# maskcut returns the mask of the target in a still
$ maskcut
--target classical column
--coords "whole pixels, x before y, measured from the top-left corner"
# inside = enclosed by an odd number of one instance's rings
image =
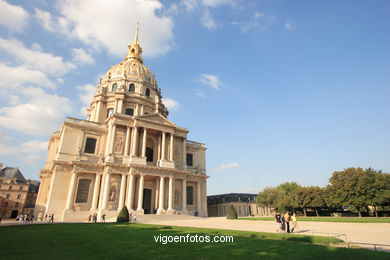
[[[147,134],[147,130],[148,129],[144,128],[143,135],[142,150],[142,157],[145,158],[146,156],[146,146]]]
[[[173,161],[174,153],[174,136],[172,132],[170,135],[170,156],[169,160],[172,161]]]
[[[97,203],[99,192],[100,183],[100,179],[101,175],[100,174],[96,174],[95,183],[93,193],[92,203],[90,211],[91,210],[95,210],[97,207]]]
[[[125,145],[125,150],[124,155],[127,156],[129,155],[129,151],[130,135],[130,128],[131,127],[127,126],[126,136]]]
[[[110,150],[111,137],[112,133],[111,135],[112,131],[112,124],[110,123],[109,122],[107,135],[106,146],[106,154],[109,154]]]
[[[164,209],[164,204],[163,206],[164,202],[164,178],[162,175],[160,178],[160,182],[159,199],[159,203],[158,214],[161,214],[162,213]]]
[[[132,142],[131,140],[132,148],[132,156],[135,157],[136,155],[137,145],[138,131],[138,127],[134,127],[133,131]]]
[[[202,215],[201,214],[201,183],[199,180],[197,183],[197,206],[198,216]]]
[[[161,135],[158,135],[158,139],[157,154],[157,160],[160,160],[161,158]]]
[[[186,160],[186,140],[184,136],[183,138],[183,155],[182,160],[183,158],[182,164],[183,162],[183,167],[184,167],[188,166],[185,164],[187,163]]]
[[[168,200],[168,211],[173,211],[172,198],[173,198],[173,178],[171,175],[169,178],[169,192],[168,197],[169,195]]]
[[[110,184],[110,173],[108,172],[106,172],[105,182],[103,195],[102,208],[103,209],[107,209],[109,196]]]
[[[140,115],[144,115],[144,105],[141,105],[140,114]]]
[[[159,195],[159,179],[156,179],[155,194],[155,200],[154,209],[158,210],[156,209],[158,209]]]
[[[129,177],[127,199],[127,206],[128,210],[132,210],[133,209],[134,193],[134,175],[132,174],[130,174]]]
[[[96,122],[100,122],[101,112],[101,103],[102,103],[101,101],[97,101],[96,111],[95,113],[95,117],[94,121]]]
[[[114,107],[114,113],[119,113],[118,110],[118,100],[119,99],[115,98]]]
[[[137,211],[143,211],[143,198],[144,182],[144,175],[140,175],[139,186],[138,200]]]
[[[161,160],[165,160],[165,156],[166,144],[166,133],[164,132],[162,132],[162,139],[161,154]]]
[[[70,184],[68,190],[68,195],[66,204],[66,208],[67,210],[71,210],[73,205],[74,195],[75,191],[75,187],[76,183],[77,175],[75,172],[72,172],[72,174]]]
[[[186,179],[183,179],[182,186],[182,210],[183,212],[187,212],[187,206],[186,208],[187,204],[187,183]]]
[[[122,113],[123,109],[123,99],[118,99],[118,108],[117,109],[118,113]]]
[[[114,152],[114,148],[115,138],[116,130],[116,126],[117,125],[113,124],[111,136],[110,147],[110,152],[108,153],[113,154]]]
[[[99,194],[98,209],[101,209],[103,204],[103,200],[104,190],[105,184],[106,174],[103,174],[101,177],[100,189]]]
[[[119,201],[118,210],[120,210],[124,207],[125,197],[126,180],[126,175],[122,174],[121,181],[120,192]]]

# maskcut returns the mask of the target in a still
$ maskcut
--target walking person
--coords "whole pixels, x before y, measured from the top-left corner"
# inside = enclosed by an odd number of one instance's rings
[[[49,217],[49,223],[54,223],[54,213],[52,213]]]
[[[297,223],[296,214],[295,211],[291,217],[291,222],[292,226],[291,229],[291,233],[292,233],[297,230]]]
[[[103,213],[102,218],[102,222],[105,222],[105,215],[106,217],[105,213]]]
[[[94,223],[97,223],[97,214],[96,212],[93,216],[93,219]]]
[[[2,215],[0,215],[0,225],[2,221]]]
[[[276,228],[277,233],[278,233],[282,232],[281,223],[281,216],[279,211],[276,211],[275,216]]]
[[[290,215],[288,211],[287,210],[284,216],[286,224],[286,232],[289,233],[290,233],[290,222],[291,218],[290,220]]]
[[[282,233],[285,233],[286,224],[285,219],[285,215],[283,214],[281,214],[281,227]]]
[[[46,212],[45,214],[44,221],[47,222],[47,221],[48,216]]]
[[[92,217],[91,213],[88,218],[88,222],[91,222],[92,218]]]

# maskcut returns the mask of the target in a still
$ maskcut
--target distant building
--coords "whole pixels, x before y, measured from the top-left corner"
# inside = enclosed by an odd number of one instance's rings
[[[264,207],[259,207],[256,203],[256,198],[257,194],[233,193],[228,194],[223,194],[217,195],[207,196],[207,200],[208,216],[211,217],[223,216],[227,216],[230,205],[234,206],[237,212],[238,216],[242,217],[247,216],[272,216],[272,210],[268,208]]]
[[[32,180],[26,180],[23,175],[18,168],[8,167],[2,168],[3,164],[0,164],[0,214],[5,218],[15,218],[19,213],[28,214],[33,214],[35,206],[35,202],[37,197],[39,186],[39,182]]]

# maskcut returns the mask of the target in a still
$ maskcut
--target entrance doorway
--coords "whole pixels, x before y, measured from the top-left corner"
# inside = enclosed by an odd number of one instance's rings
[[[18,210],[13,210],[11,213],[11,218],[16,218],[18,214]]]
[[[143,204],[144,214],[150,214],[152,213],[151,209],[152,195],[152,190],[150,189],[144,189],[143,194]]]

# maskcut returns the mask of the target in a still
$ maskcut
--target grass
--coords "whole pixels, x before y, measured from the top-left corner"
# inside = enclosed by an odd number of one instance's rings
[[[376,217],[361,217],[363,218],[355,217],[299,217],[298,216],[297,221],[302,221],[323,222],[339,222],[360,223],[390,223],[390,218],[388,217],[374,218]],[[270,221],[275,221],[274,217],[254,217],[252,218],[239,218],[239,220],[251,220]]]
[[[147,259],[155,258],[166,259],[219,259],[228,257],[232,259],[257,259],[261,257],[271,259],[389,259],[390,253],[377,252],[361,249],[350,249],[331,246],[330,243],[336,243],[340,241],[333,238],[310,236],[287,234],[279,234],[196,228],[135,224],[98,223],[100,224],[53,224],[6,226],[0,226],[0,258],[5,259]],[[181,235],[192,234],[215,236],[228,235],[234,237],[234,243],[170,243],[164,244],[155,242],[154,236]]]

